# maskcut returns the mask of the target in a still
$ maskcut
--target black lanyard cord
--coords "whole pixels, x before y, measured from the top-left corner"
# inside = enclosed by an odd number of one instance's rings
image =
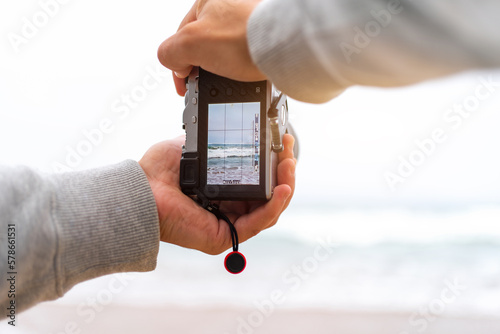
[[[219,219],[226,221],[230,229],[233,251],[236,252],[238,251],[239,241],[237,232],[233,224],[226,215],[222,213],[219,209],[217,205],[209,203],[206,208],[209,212],[211,212]]]
[[[220,211],[218,205],[210,203],[208,199],[199,191],[195,190],[199,204],[208,211],[214,214],[218,220],[222,219],[228,224],[230,231],[233,251],[228,254],[224,260],[224,264],[227,271],[233,274],[239,274],[245,269],[246,265],[246,260],[244,256],[239,251],[238,253],[239,243],[238,235],[235,226],[226,215]]]

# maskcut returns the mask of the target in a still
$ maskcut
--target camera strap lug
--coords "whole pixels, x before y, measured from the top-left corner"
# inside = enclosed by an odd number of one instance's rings
[[[281,92],[278,97],[273,100],[271,104],[267,114],[270,122],[272,139],[271,144],[272,150],[277,153],[282,152],[284,148],[283,144],[282,135],[280,129],[280,111],[278,106],[282,105],[286,105],[286,96]]]

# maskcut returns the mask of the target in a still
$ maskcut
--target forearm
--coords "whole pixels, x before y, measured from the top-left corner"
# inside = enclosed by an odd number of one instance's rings
[[[131,271],[146,271],[155,269],[159,242],[159,228],[156,204],[147,179],[138,164],[130,160],[116,165],[88,171],[46,176],[42,176],[27,168],[0,168],[0,213],[4,230],[1,234],[0,248],[7,250],[7,224],[13,224],[16,228],[16,269],[17,273],[16,292],[17,311],[26,309],[38,302],[58,298],[77,283],[96,277],[116,272]],[[0,299],[2,307],[6,307],[8,286],[3,281],[0,287]],[[7,259],[3,259],[0,263],[1,274],[8,272]]]
[[[281,89],[295,99],[310,102],[324,102],[332,98],[351,85],[394,86],[409,84],[469,69],[495,67],[500,66],[500,34],[500,3],[493,1],[478,1],[458,2],[450,0],[436,2],[429,0],[416,1],[358,0],[269,0],[261,3],[251,15],[248,25],[248,41],[252,58],[262,72]]]

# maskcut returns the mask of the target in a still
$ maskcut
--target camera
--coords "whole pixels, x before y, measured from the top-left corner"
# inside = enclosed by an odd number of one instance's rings
[[[241,82],[222,77],[195,66],[186,81],[187,92],[185,96],[185,108],[183,114],[183,127],[186,133],[180,164],[180,185],[183,192],[188,195],[193,195],[209,200],[269,200],[277,180],[276,171],[278,160],[278,153],[283,150],[283,135],[287,132],[288,114],[287,97],[275,88],[271,81]]]

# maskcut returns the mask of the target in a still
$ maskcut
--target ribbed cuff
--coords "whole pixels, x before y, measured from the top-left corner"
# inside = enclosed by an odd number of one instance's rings
[[[57,291],[61,295],[77,283],[96,277],[117,272],[136,271],[149,271],[154,269],[159,248],[159,220],[155,200],[147,178],[137,162],[128,160],[118,164],[93,170],[56,175],[52,178],[57,185],[58,192],[55,201],[57,216],[56,226],[59,237],[56,254]]]

